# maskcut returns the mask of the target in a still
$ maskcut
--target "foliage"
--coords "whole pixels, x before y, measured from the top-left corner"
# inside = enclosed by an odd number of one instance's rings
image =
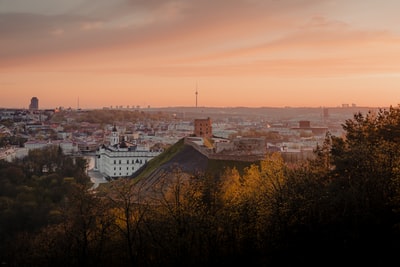
[[[286,164],[279,153],[268,154],[262,161],[244,166],[219,166],[219,172],[188,174],[177,168],[172,173],[160,172],[151,190],[134,180],[120,179],[109,183],[108,191],[96,192],[88,191],[84,183],[67,183],[65,178],[79,176],[85,164],[79,161],[74,164],[62,157],[60,151],[49,150],[47,159],[37,151],[32,152],[27,160],[11,163],[0,162],[0,178],[3,185],[0,189],[1,224],[7,226],[0,237],[7,237],[2,244],[3,251],[1,260],[11,266],[222,266],[240,265],[255,266],[333,265],[348,264],[385,266],[396,260],[400,245],[400,174],[399,170],[400,110],[392,107],[375,113],[359,114],[344,122],[345,137],[337,137],[327,133],[324,144],[315,149],[315,158],[302,162],[295,166]],[[168,161],[182,149],[183,144],[181,140],[153,163],[153,168]],[[46,218],[51,223],[44,223],[40,218]],[[42,172],[45,165],[50,172]]]
[[[88,178],[86,175],[86,160],[82,158],[77,158],[74,160],[66,156],[56,147],[52,147],[44,149],[31,150],[28,156],[20,160],[16,160],[12,162],[0,161],[0,182],[2,186],[0,190],[0,237],[2,241],[0,246],[3,250],[11,240],[22,233],[32,233],[48,225],[59,223],[62,219],[59,215],[58,211],[60,206],[65,201],[70,189],[71,183],[78,183],[87,184]],[[63,179],[67,176],[74,176],[73,182]]]

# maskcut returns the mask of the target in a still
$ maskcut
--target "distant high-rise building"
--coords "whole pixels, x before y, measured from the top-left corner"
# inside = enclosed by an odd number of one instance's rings
[[[38,110],[39,108],[39,101],[37,97],[32,97],[31,100],[29,107],[29,110]]]

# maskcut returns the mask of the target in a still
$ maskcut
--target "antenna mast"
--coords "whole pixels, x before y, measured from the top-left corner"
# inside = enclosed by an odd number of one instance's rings
[[[196,99],[196,109],[198,105],[198,94],[197,81],[196,84],[196,93],[195,91]]]

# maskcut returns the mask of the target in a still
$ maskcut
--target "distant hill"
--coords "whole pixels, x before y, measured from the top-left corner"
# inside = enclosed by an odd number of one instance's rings
[[[284,120],[292,119],[293,120],[300,120],[305,119],[312,120],[321,118],[325,109],[329,110],[329,115],[333,118],[352,118],[354,114],[359,112],[363,113],[367,113],[368,111],[381,109],[378,107],[364,107],[352,106],[344,107],[340,106],[334,107],[319,107],[250,107],[178,107],[156,108],[147,109],[148,112],[163,112],[182,116],[187,119],[192,119],[202,117],[210,117],[214,122],[219,120],[224,121],[228,119],[233,120],[262,119],[267,121]],[[388,107],[380,107],[384,109]]]

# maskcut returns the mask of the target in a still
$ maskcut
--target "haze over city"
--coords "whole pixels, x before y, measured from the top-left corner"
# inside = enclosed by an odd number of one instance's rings
[[[29,6],[25,0],[0,0],[0,107],[27,108],[31,97],[36,96],[40,101],[40,108],[70,107],[97,108],[121,105],[148,107],[195,106],[195,91],[198,90],[198,106],[217,107],[247,106],[252,107],[303,107],[338,106],[344,103],[375,107],[397,106],[400,98],[400,32],[399,1],[351,0],[238,0],[222,1],[200,0],[95,0],[37,0]]]

